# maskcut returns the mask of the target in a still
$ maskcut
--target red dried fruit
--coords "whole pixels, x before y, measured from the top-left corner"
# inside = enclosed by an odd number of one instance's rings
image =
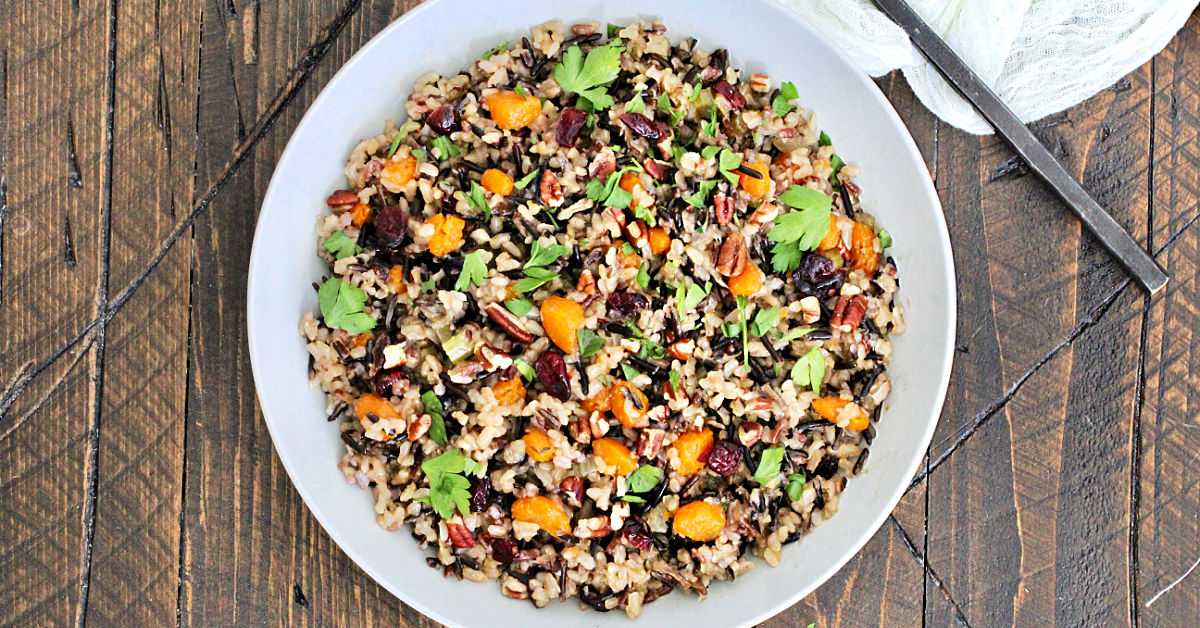
[[[619,116],[621,122],[629,128],[636,134],[655,142],[659,140],[661,136],[660,128],[652,121],[644,115],[636,113],[626,113]]]
[[[719,440],[713,446],[709,453],[707,464],[710,470],[722,476],[728,476],[734,473],[743,459],[743,449],[739,444],[726,440]]]
[[[610,314],[615,315],[616,318],[627,318],[635,314],[642,309],[648,307],[650,303],[648,298],[644,295],[630,292],[615,292],[607,298],[607,306]]]
[[[476,542],[474,536],[466,526],[460,523],[452,522],[448,522],[447,527],[448,535],[455,548],[464,549],[474,548]]]
[[[434,131],[443,136],[448,135],[459,128],[460,124],[459,116],[457,110],[451,106],[441,106],[430,114],[427,119],[427,123]]]
[[[640,517],[629,517],[624,523],[622,530],[622,535],[626,542],[640,550],[645,551],[651,550],[653,546],[653,540],[645,523]]]
[[[399,368],[380,371],[374,376],[373,381],[376,393],[381,396],[402,395],[404,391],[408,389],[409,380],[406,374],[401,370]]]
[[[379,210],[374,222],[378,246],[384,249],[396,249],[402,244],[407,234],[408,215],[399,205],[384,206]]]
[[[470,492],[469,505],[471,512],[483,512],[487,507],[489,502],[491,490],[491,484],[490,479],[486,474],[482,477],[471,476],[469,479],[470,483],[469,492]]]
[[[712,86],[715,91],[725,97],[729,102],[734,111],[740,110],[746,106],[746,101],[744,96],[730,85],[726,80],[720,80]]]
[[[518,551],[516,543],[512,540],[506,537],[492,537],[491,543],[492,556],[496,561],[505,564],[513,563],[517,557]]]
[[[575,107],[567,107],[562,110],[556,129],[555,135],[557,143],[561,146],[568,147],[573,147],[587,119],[587,113],[580,109]]]
[[[546,391],[553,396],[563,401],[570,399],[570,386],[565,363],[562,354],[552,351],[544,351],[535,363],[535,372]]]

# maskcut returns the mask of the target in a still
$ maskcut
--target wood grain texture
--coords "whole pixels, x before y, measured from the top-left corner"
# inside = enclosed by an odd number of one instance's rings
[[[35,2],[17,0],[0,21],[0,452],[0,625],[437,625],[391,596],[346,558],[308,513],[275,456],[255,400],[245,347],[245,271],[258,205],[287,138],[324,83],[369,38],[418,2],[383,0]],[[1165,296],[1149,304],[1037,181],[1012,170],[1004,144],[947,128],[922,107],[897,73],[877,81],[915,137],[942,197],[958,263],[959,349],[943,416],[924,468],[892,516],[859,554],[817,591],[765,625],[1191,625],[1200,610],[1200,427],[1196,420],[1197,273],[1200,262],[1200,179],[1195,148],[1200,125],[1200,21],[1195,18],[1161,55],[1086,102],[1031,126],[1102,204],[1160,256],[1173,278]]]
[[[1173,42],[1154,61],[1154,84],[1153,241],[1156,247],[1172,246],[1160,259],[1172,279],[1166,295],[1151,306],[1146,317],[1146,347],[1144,377],[1144,403],[1140,416],[1141,463],[1135,473],[1139,486],[1140,523],[1135,536],[1138,551],[1137,602],[1145,626],[1186,625],[1200,615],[1200,462],[1200,353],[1197,348],[1200,319],[1198,287],[1200,280],[1200,241],[1195,224],[1200,193],[1200,154],[1197,150],[1200,118],[1200,21],[1195,14]]]
[[[82,615],[90,548],[91,495],[100,351],[90,325],[102,307],[105,214],[110,140],[105,122],[109,102],[107,49],[111,38],[108,3],[90,2],[76,6],[66,1],[6,3],[0,26],[0,110],[0,197],[0,320],[6,325],[0,345],[0,467],[0,504],[4,504],[0,534],[0,608],[6,609],[2,621],[22,625],[71,625]]]
[[[1065,342],[1120,280],[1112,262],[1097,255],[1090,238],[1080,236],[1080,226],[1034,178],[993,176],[1011,153],[1000,142],[948,130],[939,137],[940,178],[959,261],[960,308],[960,347],[951,396],[930,455],[943,467],[929,478],[929,523],[930,565],[943,568],[947,591],[958,600],[972,623],[1035,624],[1061,613],[1060,620],[1072,625],[1092,611],[1057,602],[1063,595],[1086,594],[1115,618],[1127,617],[1127,601],[1117,582],[1127,582],[1126,551],[1090,553],[1089,526],[1071,516],[1083,477],[1104,475],[1103,489],[1124,496],[1121,502],[1097,504],[1111,526],[1128,526],[1129,413],[1109,417],[1123,427],[1111,438],[1116,444],[1101,457],[1078,459],[1064,452],[1078,450],[1073,423],[1083,422],[1084,401],[1074,401],[1071,387],[1081,379],[1079,371],[1110,375],[1112,391],[1127,390],[1131,409],[1139,343],[1136,325],[1111,349],[1134,356],[1118,370],[1109,363],[1075,355],[1073,342]],[[1145,238],[1147,211],[1149,66],[1128,77],[1128,88],[1106,92],[1040,125],[1039,136],[1136,237]],[[1059,565],[1061,555],[1077,556],[1083,564]],[[1114,574],[1099,586],[1093,572]],[[947,617],[930,617],[934,624],[954,623]],[[987,260],[987,264],[962,263],[967,259]],[[986,272],[986,283],[971,275]],[[956,176],[944,176],[953,169],[964,169]],[[963,435],[975,436],[960,446]]]

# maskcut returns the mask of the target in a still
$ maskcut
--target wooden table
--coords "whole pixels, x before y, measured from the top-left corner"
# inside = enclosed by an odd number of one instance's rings
[[[0,31],[0,543],[0,623],[12,625],[434,625],[369,579],[341,553],[306,510],[276,458],[256,404],[244,333],[246,268],[258,205],[283,145],[315,95],[351,54],[415,3],[384,0],[206,0],[15,0],[4,3]],[[1148,301],[1035,179],[1021,175],[1002,142],[965,134],[934,119],[896,74],[878,81],[916,137],[945,206],[958,267],[958,350],[948,399],[925,465],[896,511],[861,553],[823,587],[767,625],[1044,625],[1195,625],[1200,603],[1200,539],[1200,380],[1199,229],[1200,21],[1198,16],[1154,59],[1076,108],[1033,124],[1037,134],[1140,241],[1148,244],[1173,277],[1164,297]]]

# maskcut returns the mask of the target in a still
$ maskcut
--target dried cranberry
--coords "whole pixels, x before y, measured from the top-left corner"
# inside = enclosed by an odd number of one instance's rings
[[[427,119],[427,123],[433,130],[441,135],[447,135],[459,129],[460,124],[458,112],[454,107],[448,106],[441,106],[430,114]]]
[[[535,371],[544,388],[553,396],[563,401],[569,400],[570,394],[570,387],[565,362],[562,355],[553,351],[544,351],[535,363]]]
[[[713,85],[713,89],[718,93],[724,96],[730,103],[731,107],[735,112],[745,107],[746,103],[745,97],[735,89],[725,80],[721,80]]]
[[[373,383],[377,394],[384,396],[401,395],[408,387],[409,381],[407,375],[401,370],[396,368],[392,369],[379,371],[373,378]]]
[[[814,253],[806,253],[802,259],[799,266],[793,274],[793,278],[799,291],[807,295],[824,296],[840,290],[843,282],[843,275],[827,257]]]
[[[708,455],[707,465],[713,472],[723,476],[729,476],[735,472],[743,458],[743,450],[741,445],[728,440],[718,440],[713,446]]]
[[[397,249],[403,242],[407,234],[408,215],[400,206],[390,205],[379,210],[374,223],[378,245],[381,249]]]
[[[635,516],[627,519],[622,528],[622,533],[626,542],[635,547],[643,551],[649,551],[653,546],[653,540],[645,523],[641,518]]]
[[[652,141],[656,141],[661,137],[660,128],[655,123],[642,114],[632,113],[626,113],[619,116],[620,120],[637,135],[644,137]]]
[[[486,474],[482,477],[471,476],[469,479],[470,483],[469,493],[470,492],[469,504],[471,512],[481,512],[487,509],[491,491],[491,486],[490,479]]]
[[[556,141],[560,146],[573,147],[587,119],[587,113],[580,109],[575,107],[568,107],[562,110],[556,129]]]
[[[615,292],[607,298],[607,304],[609,312],[619,318],[627,318],[633,315],[640,310],[649,306],[649,299],[644,295],[636,293],[626,292]]]
[[[492,555],[495,560],[503,564],[508,564],[514,562],[517,557],[518,550],[514,541],[506,537],[492,537],[491,544]]]

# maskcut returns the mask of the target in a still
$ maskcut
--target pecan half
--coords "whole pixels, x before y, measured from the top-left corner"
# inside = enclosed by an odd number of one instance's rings
[[[724,226],[728,225],[732,219],[734,211],[734,203],[733,199],[724,194],[716,194],[713,201],[716,218],[719,225]]]
[[[488,316],[488,317],[512,337],[519,342],[524,343],[530,343],[533,339],[532,334],[528,331],[523,322],[510,312],[502,305],[498,303],[493,303],[483,310]]]
[[[684,338],[672,344],[668,347],[667,352],[674,358],[685,362],[691,358],[695,349],[695,341],[690,338]]]
[[[584,495],[584,490],[583,481],[578,476],[569,476],[560,481],[559,488],[568,498],[568,502],[575,506],[580,506]]]
[[[569,426],[569,430],[571,435],[574,440],[582,444],[589,444],[592,440],[592,430],[587,417],[580,416],[574,419]]]
[[[597,288],[594,277],[590,270],[585,269],[581,273],[576,285],[576,289],[579,291],[589,295],[595,295],[597,292]]]
[[[475,547],[476,543],[475,537],[471,532],[464,524],[455,522],[447,522],[447,527],[448,535],[455,548],[464,549],[469,549]]]
[[[747,245],[743,236],[736,232],[728,236],[719,250],[716,265],[716,270],[725,276],[730,277],[741,274],[746,268],[748,261]]]
[[[555,175],[549,170],[544,170],[539,188],[541,202],[550,207],[559,207],[563,202],[563,195],[561,187]]]
[[[350,190],[346,189],[336,191],[327,198],[327,205],[331,207],[337,207],[356,204],[360,201],[357,194]]]
[[[862,323],[867,307],[867,301],[865,296],[860,294],[852,297],[849,301],[841,320],[841,325],[850,329],[855,329]]]
[[[427,414],[421,414],[414,418],[408,427],[408,440],[415,442],[428,431],[431,424],[431,417]]]
[[[646,158],[643,163],[643,166],[646,172],[655,180],[662,181],[666,174],[666,167],[663,163],[651,158]]]
[[[849,296],[844,294],[839,296],[835,304],[831,318],[830,323],[833,326],[841,326],[843,323],[843,319],[850,300]]]

